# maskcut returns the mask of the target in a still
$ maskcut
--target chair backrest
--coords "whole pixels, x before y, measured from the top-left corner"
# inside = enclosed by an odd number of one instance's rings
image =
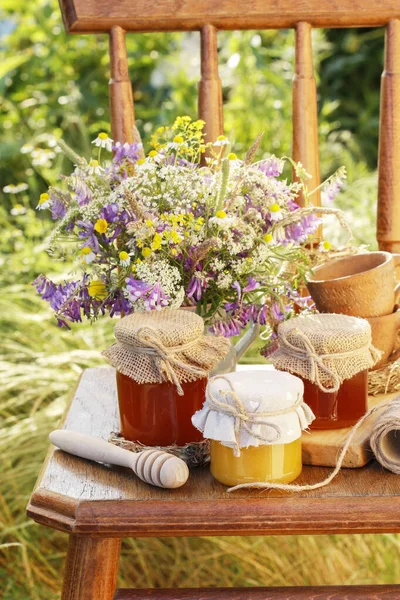
[[[207,140],[212,141],[223,132],[222,91],[218,71],[217,30],[295,28],[295,62],[293,84],[293,159],[301,162],[312,176],[310,187],[316,187],[320,183],[318,139],[317,102],[316,84],[313,71],[311,28],[350,27],[386,27],[385,60],[381,89],[377,229],[377,239],[382,250],[400,252],[400,2],[396,0],[336,0],[332,2],[317,0],[253,0],[246,2],[235,0],[161,0],[152,3],[147,0],[120,0],[113,2],[106,0],[59,0],[66,30],[71,33],[91,33],[108,32],[110,39],[110,102],[112,135],[115,140],[133,142],[134,108],[126,55],[125,32],[201,31],[201,76],[199,86],[199,115],[206,123]]]

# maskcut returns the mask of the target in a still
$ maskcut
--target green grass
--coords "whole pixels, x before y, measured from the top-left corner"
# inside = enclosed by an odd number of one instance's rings
[[[5,288],[0,298],[0,330],[2,334],[2,349],[0,367],[3,390],[0,406],[0,454],[2,458],[2,475],[0,485],[0,583],[4,600],[52,600],[58,598],[68,537],[60,533],[37,525],[25,517],[25,509],[48,446],[47,435],[61,417],[69,395],[82,369],[102,362],[100,351],[112,340],[112,323],[106,320],[76,328],[71,332],[62,332],[54,325],[53,318],[29,286],[16,285]],[[400,556],[400,537],[395,535],[361,535],[353,536],[218,538],[180,538],[124,540],[120,574],[120,585],[134,587],[294,585],[400,583],[397,567]]]

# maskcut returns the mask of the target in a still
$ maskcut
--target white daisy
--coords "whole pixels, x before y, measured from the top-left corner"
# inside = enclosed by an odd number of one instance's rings
[[[92,249],[90,247],[86,246],[81,249],[81,253],[82,263],[85,264],[89,264],[95,260],[96,256]]]
[[[113,141],[108,135],[108,134],[104,132],[100,132],[95,140],[91,141],[96,147],[100,147],[105,149],[110,152],[112,151],[112,147]]]
[[[104,169],[101,167],[100,166],[98,161],[94,159],[91,159],[88,166],[88,171],[90,175],[94,175],[93,174],[97,175],[101,175]]]
[[[120,265],[126,267],[130,265],[131,259],[129,255],[126,251],[122,251],[119,253]]]
[[[213,146],[219,147],[220,146],[225,146],[230,145],[230,141],[224,135],[220,135],[217,139],[213,144]]]
[[[270,213],[270,217],[272,221],[279,221],[283,219],[283,214],[280,206],[276,202],[269,207]]]
[[[36,208],[39,210],[44,210],[50,208],[52,201],[47,193],[40,194],[40,198],[38,204]]]

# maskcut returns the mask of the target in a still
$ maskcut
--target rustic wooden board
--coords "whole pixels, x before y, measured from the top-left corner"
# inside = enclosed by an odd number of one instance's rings
[[[226,487],[214,480],[207,468],[193,469],[187,484],[176,490],[166,490],[150,486],[140,481],[130,470],[93,463],[51,448],[28,507],[28,515],[40,523],[66,532],[101,537],[137,536],[142,537],[218,535],[308,534],[317,533],[372,533],[400,531],[400,477],[386,471],[375,461],[360,469],[343,469],[328,487],[295,494],[277,491],[242,490],[229,494]],[[118,411],[114,370],[110,368],[94,368],[84,372],[62,426],[67,429],[108,439],[110,433],[118,428]],[[297,484],[317,483],[326,477],[331,469],[325,467],[305,466]]]
[[[351,428],[342,428],[344,429],[313,431],[303,433],[303,464],[307,465],[324,466],[335,466],[338,455],[343,446]],[[365,465],[373,459],[373,454],[370,449],[369,440],[374,424],[379,417],[380,411],[370,416],[357,431],[344,460],[343,467],[354,468],[358,468]],[[390,394],[382,394],[375,396],[369,396],[369,409],[381,403],[386,402],[398,396],[398,392]]]

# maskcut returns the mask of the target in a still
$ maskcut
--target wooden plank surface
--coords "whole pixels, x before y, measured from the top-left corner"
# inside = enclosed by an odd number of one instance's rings
[[[245,535],[344,532],[389,532],[400,531],[400,478],[384,469],[374,461],[362,469],[343,469],[328,487],[297,494],[274,491],[265,492],[246,490],[228,494],[227,488],[214,480],[207,469],[192,469],[188,484],[176,490],[165,490],[146,485],[125,469],[97,464],[51,449],[28,507],[28,515],[38,522],[64,531],[109,537],[136,536]],[[68,429],[108,439],[110,432],[118,430],[118,413],[114,370],[108,367],[85,370],[63,426]],[[323,479],[331,469],[320,467],[305,467],[298,483],[313,483]]]
[[[195,588],[170,590],[166,589],[119,589],[113,600],[250,600],[297,600],[398,600],[400,596],[400,586],[394,585],[388,585],[376,586],[324,586],[302,587],[250,588]]]
[[[386,25],[390,20],[400,18],[400,6],[398,0],[382,0],[378,3],[370,0],[336,0],[332,3],[318,0],[252,0],[252,2],[241,2],[237,0],[167,0],[160,0],[156,3],[145,0],[119,0],[113,3],[106,0],[59,0],[65,26],[70,33],[90,33],[108,31],[114,26],[119,26],[128,31],[142,32],[199,30],[206,25],[212,25],[219,29],[270,29],[294,27],[299,21],[304,21],[315,27],[378,27]]]
[[[302,438],[303,460],[303,464],[309,465],[326,466],[335,466],[338,455],[342,448],[351,429],[352,428],[338,429],[304,432]],[[373,459],[373,454],[370,449],[369,440],[375,423],[381,414],[379,412],[372,415],[363,423],[356,433],[344,459],[343,466],[347,468],[359,468],[365,465]],[[398,392],[390,394],[382,394],[375,396],[370,396],[368,402],[370,408],[394,398],[398,396]]]

